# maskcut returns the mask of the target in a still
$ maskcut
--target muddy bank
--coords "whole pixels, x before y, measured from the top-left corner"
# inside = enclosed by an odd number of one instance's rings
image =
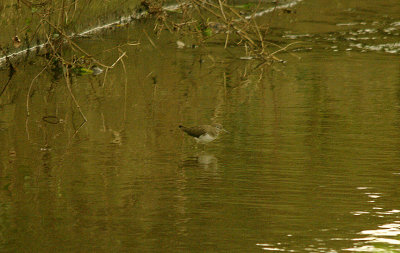
[[[5,0],[0,2],[0,25],[2,33],[0,37],[1,56],[11,54],[33,46],[43,44],[49,37],[55,37],[60,36],[55,27],[62,28],[68,34],[78,34],[91,28],[117,20],[121,17],[133,13],[140,2],[139,0],[127,1],[109,0],[111,1],[95,1],[85,0],[81,1],[69,0],[43,1],[42,2],[25,0],[21,1],[11,0]],[[44,21],[45,19],[55,26],[53,27],[48,23]]]
[[[241,1],[234,1],[229,4],[225,3],[220,6],[213,3],[190,1],[177,4],[169,1],[158,2],[149,0],[132,3],[127,6],[121,5],[105,14],[100,11],[108,11],[89,2],[85,7],[80,8],[76,2],[68,4],[64,1],[60,2],[38,4],[27,2],[0,6],[0,10],[14,8],[7,20],[17,19],[22,20],[25,16],[25,23],[21,24],[17,22],[12,25],[4,26],[7,32],[0,42],[0,68],[12,64],[16,61],[26,60],[33,55],[44,55],[49,51],[56,52],[57,44],[68,42],[72,47],[70,39],[81,37],[87,37],[99,32],[129,24],[148,16],[155,16],[160,26],[156,25],[153,31],[160,30],[178,30],[183,37],[194,31],[202,36],[211,37],[215,34],[214,25],[220,27],[216,33],[226,33],[225,44],[225,49],[230,38],[230,33],[234,33],[249,43],[250,47],[256,50],[259,58],[270,59],[270,55],[264,53],[265,47],[263,40],[268,31],[268,26],[259,28],[253,19],[278,10],[293,7],[303,0],[298,0],[283,2],[267,1],[263,4],[245,3]],[[164,21],[169,18],[166,12],[175,12],[180,13],[183,23],[173,23],[169,25]],[[209,16],[204,17],[204,11],[220,22],[209,22]],[[198,13],[194,14],[186,10],[195,8]],[[91,10],[90,5],[94,5],[93,9],[100,9],[96,12]],[[236,26],[237,23],[243,23],[244,27]],[[192,15],[198,15],[193,20]],[[122,6],[124,10],[118,11]],[[23,29],[18,28],[25,25]],[[252,31],[249,26],[253,26]],[[251,37],[249,33],[254,33]],[[159,15],[160,11],[164,14]],[[272,58],[277,59],[274,55]]]

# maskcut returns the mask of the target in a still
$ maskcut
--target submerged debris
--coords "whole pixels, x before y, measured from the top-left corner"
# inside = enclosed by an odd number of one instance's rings
[[[250,60],[254,59],[254,57],[250,56],[243,56],[239,58],[242,60]]]
[[[92,69],[92,74],[95,75],[95,76],[100,74],[103,73],[104,70],[100,68],[97,66],[92,66],[91,71]]]
[[[58,116],[49,115],[47,116],[43,116],[42,119],[44,122],[51,124],[55,124],[62,123],[62,120],[57,117]]]
[[[17,35],[12,38],[13,44],[13,45],[15,48],[19,48],[20,47],[22,43],[18,36]]]
[[[158,14],[163,12],[163,1],[145,0],[141,0],[141,2],[139,8],[140,11],[145,11],[152,15],[153,14]]]
[[[208,22],[207,27],[210,28],[213,33],[222,33],[227,31],[227,26],[224,24],[217,22]]]
[[[178,49],[181,49],[185,47],[186,46],[185,43],[179,40],[176,42]]]

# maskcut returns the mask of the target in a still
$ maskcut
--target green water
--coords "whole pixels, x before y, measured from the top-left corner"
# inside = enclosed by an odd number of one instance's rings
[[[287,63],[258,67],[259,62],[237,59],[244,53],[242,49],[231,48],[225,51],[218,44],[207,47],[176,49],[176,37],[166,34],[154,40],[157,48],[153,47],[141,31],[149,28],[146,22],[79,42],[85,49],[100,53],[96,57],[111,65],[119,54],[102,51],[127,41],[142,41],[142,46],[123,47],[129,57],[124,58],[126,74],[121,63],[105,75],[72,77],[72,89],[88,121],[81,127],[82,118],[69,94],[64,79],[55,72],[47,71],[33,83],[29,100],[30,117],[26,116],[27,94],[31,81],[43,67],[40,60],[32,65],[20,66],[0,101],[0,251],[5,252],[339,252],[345,251],[400,252],[400,203],[399,199],[400,161],[400,91],[399,32],[400,13],[398,1],[386,1],[384,5],[370,1],[323,1],[309,0],[292,7],[296,12],[291,14],[277,13],[261,18],[259,22],[272,22],[271,42],[303,41],[293,52],[277,55]],[[220,122],[228,132],[204,148],[178,130],[178,125],[208,124],[214,121]],[[7,79],[7,73],[3,72],[0,79],[2,88]],[[42,120],[51,115],[52,124]]]

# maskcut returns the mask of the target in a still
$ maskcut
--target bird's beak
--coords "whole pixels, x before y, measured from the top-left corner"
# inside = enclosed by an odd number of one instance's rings
[[[227,133],[228,133],[230,132],[222,128],[221,130]]]

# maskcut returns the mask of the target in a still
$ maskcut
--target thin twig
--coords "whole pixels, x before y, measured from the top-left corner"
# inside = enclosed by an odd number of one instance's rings
[[[30,139],[29,129],[28,128],[28,124],[30,113],[29,101],[31,90],[33,86],[33,84],[38,77],[47,69],[51,62],[52,62],[53,58],[51,58],[46,65],[32,80],[29,87],[26,99],[26,107],[27,115],[26,119],[25,126],[26,131],[28,140]]]
[[[224,48],[226,49],[228,44],[229,37],[230,31],[230,25],[232,24],[228,23],[227,29],[226,32],[226,36]]]
[[[78,109],[81,115],[84,120],[84,122],[87,122],[87,119],[83,113],[80,106],[73,93],[71,88],[71,84],[69,79],[70,77],[69,71],[68,67],[65,67],[65,71],[64,75],[66,82],[67,87],[70,94],[75,104],[75,105]]]
[[[223,9],[223,6],[221,0],[218,0],[221,13],[224,19],[224,21],[227,21],[227,19]]]
[[[266,41],[266,43],[270,44],[277,47],[281,49],[283,49],[283,47],[277,44],[272,42]],[[292,56],[298,58],[296,59],[301,59],[301,57],[296,54],[295,54],[291,52],[289,52],[290,56],[291,54]],[[302,42],[297,42],[300,43]]]
[[[79,50],[82,53],[89,57],[97,64],[105,68],[109,68],[109,66],[105,65],[99,61],[97,60],[80,47],[74,42],[73,43],[72,39],[61,30],[53,24],[47,20],[44,21],[47,23],[59,32],[70,44],[72,46]]]
[[[284,47],[280,48],[282,49],[277,50],[269,55],[271,57],[278,53],[279,52],[284,51],[289,47],[295,44],[302,43],[298,41],[296,42],[294,42],[289,44]]]
[[[126,56],[126,52],[123,52],[117,60],[109,67],[107,68],[111,69],[114,68],[115,65],[125,56]]]
[[[124,85],[124,114],[123,112],[124,123],[126,120],[127,103],[127,93],[128,81],[126,67],[123,58],[123,56],[127,53],[125,52],[124,51],[120,58],[121,59],[121,63],[123,67],[125,80]]]
[[[147,37],[149,41],[154,48],[158,48],[157,47],[146,31],[144,28],[143,31]]]
[[[27,116],[30,116],[29,103],[30,94],[33,86],[33,84],[38,77],[47,69],[51,62],[52,62],[53,58],[51,58],[46,65],[32,80],[29,87],[26,99],[26,106]]]
[[[264,53],[264,49],[265,49],[263,38],[260,31],[255,19],[253,17],[253,22],[255,26],[257,33],[259,37],[259,39],[261,43],[262,54]]]

